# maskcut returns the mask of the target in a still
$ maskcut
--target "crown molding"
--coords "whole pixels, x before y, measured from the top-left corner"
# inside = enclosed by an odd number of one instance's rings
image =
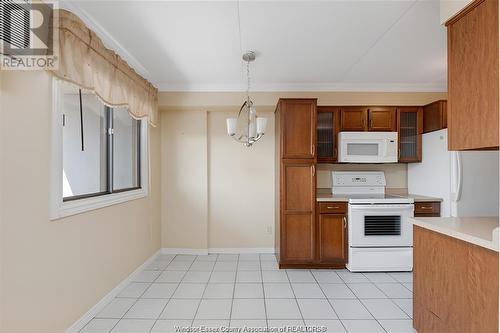
[[[67,10],[75,14],[92,30],[100,37],[106,47],[112,50],[122,57],[128,64],[131,67],[140,75],[152,83],[151,75],[149,71],[144,67],[138,59],[137,59],[122,45],[85,10],[81,6],[77,1],[59,1],[59,8]]]
[[[319,84],[313,83],[301,83],[295,84],[281,83],[275,84],[252,84],[252,91],[257,92],[275,92],[279,91],[296,92],[447,92],[447,87],[446,83],[428,83],[416,84],[394,83],[371,83],[367,84],[363,83],[323,83]],[[178,84],[157,82],[156,86],[158,87],[159,91],[168,92],[242,92],[246,91],[246,86],[241,84]]]

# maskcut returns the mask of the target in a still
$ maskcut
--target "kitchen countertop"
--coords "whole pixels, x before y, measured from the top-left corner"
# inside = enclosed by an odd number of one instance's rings
[[[430,197],[426,196],[410,194],[405,193],[402,189],[387,189],[386,193],[391,195],[414,199],[414,202],[434,202],[438,201],[440,202],[443,200],[440,198]],[[320,189],[317,191],[316,200],[319,202],[348,202],[349,198],[344,195],[338,195],[332,194],[330,189]]]
[[[472,244],[495,251],[499,252],[498,231],[499,221],[499,217],[423,217],[421,218],[410,218],[410,220],[414,225],[443,234]]]

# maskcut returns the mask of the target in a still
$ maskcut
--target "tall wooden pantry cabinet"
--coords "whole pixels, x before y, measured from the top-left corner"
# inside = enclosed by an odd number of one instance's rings
[[[315,257],[315,240],[316,154],[316,138],[317,99],[280,99],[275,112],[276,140],[276,202],[276,251],[280,266],[294,265],[311,263]]]

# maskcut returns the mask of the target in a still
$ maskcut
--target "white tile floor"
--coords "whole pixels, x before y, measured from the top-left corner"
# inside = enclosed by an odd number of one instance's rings
[[[244,254],[238,255],[223,254],[203,256],[177,255],[161,255],[141,273],[93,319],[79,332],[115,332],[176,332],[176,327],[249,327],[276,328],[284,326],[313,326],[324,327],[327,332],[359,332],[363,333],[382,332],[396,333],[412,332],[412,273],[352,273],[346,270],[279,270],[274,255],[266,254]]]

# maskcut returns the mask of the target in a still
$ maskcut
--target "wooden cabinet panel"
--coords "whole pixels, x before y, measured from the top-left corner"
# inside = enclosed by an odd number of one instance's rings
[[[313,160],[304,159],[300,160],[284,160],[281,164],[281,191],[280,198],[281,202],[280,213],[281,224],[280,225],[280,264],[312,262],[314,260],[315,244],[315,220],[316,188],[315,165]]]
[[[414,216],[417,217],[438,217],[440,216],[441,208],[441,203],[439,202],[415,202],[414,205]]]
[[[284,214],[282,226],[282,235],[281,262],[312,262],[314,259],[314,215],[310,213],[306,213],[304,214]]]
[[[347,213],[347,203],[343,202],[322,202],[318,204],[319,208],[319,213],[324,214],[324,213],[329,214],[343,214]]]
[[[470,326],[469,332],[498,332],[498,320],[499,310],[498,289],[499,269],[498,264],[499,260],[498,253],[493,251],[487,250],[477,246],[471,246],[468,250],[469,257],[467,277],[468,286],[467,301],[469,306],[468,311],[471,315],[469,324]]]
[[[434,131],[443,129],[447,127],[447,104],[446,100],[440,100],[435,102],[434,102],[424,106],[423,109],[423,133],[426,133]]]
[[[414,271],[413,275],[414,295],[414,327],[420,332],[498,332],[498,253],[422,228],[414,226],[413,230],[414,242]]]
[[[422,107],[400,107],[397,111],[397,126],[399,146],[399,162],[420,162],[422,158],[422,127],[423,122],[422,115]]]
[[[341,131],[365,131],[367,128],[368,108],[364,107],[343,107],[340,109],[341,117]]]
[[[317,113],[317,159],[318,163],[333,163],[337,161],[337,141],[340,124],[339,110],[337,107],[321,106],[317,106]]]
[[[368,129],[370,131],[386,131],[390,132],[392,131],[396,131],[396,108],[378,107],[371,107],[368,111],[368,120],[369,118]]]
[[[283,173],[282,196],[284,201],[284,205],[283,209],[286,211],[310,212],[314,211],[315,197],[315,167],[312,162],[284,162],[282,169]]]
[[[306,158],[315,159],[316,127],[316,99],[285,99],[280,101],[278,106],[280,114],[281,128],[281,137],[282,135],[281,146],[282,158]]]
[[[499,52],[498,1],[490,0],[476,0],[460,13],[446,23],[448,30],[448,150],[459,150],[482,149],[499,146],[499,85],[498,58]]]
[[[346,219],[345,215],[337,214],[319,214],[318,231],[319,260],[323,263],[345,263],[346,259]]]

